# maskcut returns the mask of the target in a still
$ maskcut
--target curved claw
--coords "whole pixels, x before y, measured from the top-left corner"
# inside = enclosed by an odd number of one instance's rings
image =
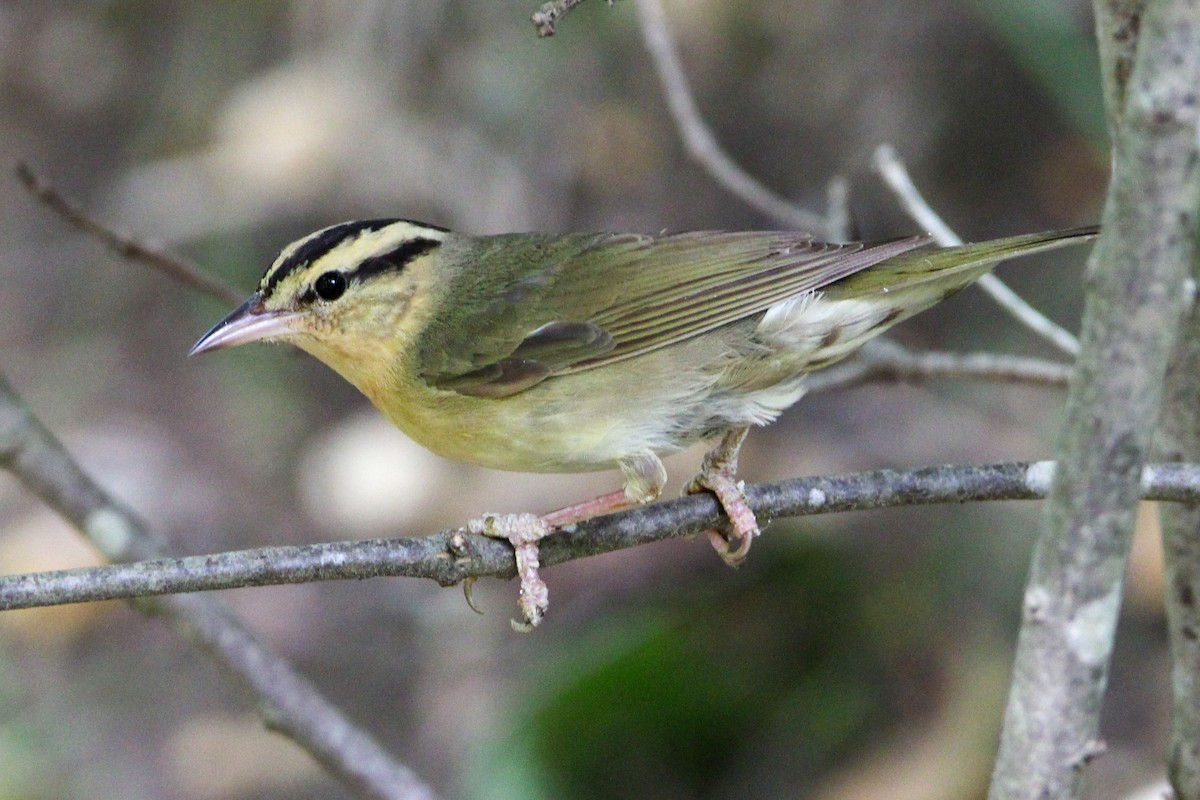
[[[484,612],[475,604],[473,597],[473,588],[478,579],[477,576],[469,576],[462,581],[463,589],[465,600],[472,611],[479,615],[483,616]]]

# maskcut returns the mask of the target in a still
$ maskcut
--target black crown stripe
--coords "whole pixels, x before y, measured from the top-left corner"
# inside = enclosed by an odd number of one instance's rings
[[[402,271],[407,264],[422,254],[440,246],[441,241],[424,238],[416,238],[405,242],[392,251],[374,256],[365,260],[354,269],[348,273],[347,277],[353,280],[364,280],[376,275],[394,271]]]
[[[399,222],[405,222],[436,230],[446,230],[438,227],[397,218],[350,221],[330,227],[311,236],[284,261],[264,277],[261,293],[263,298],[269,297],[280,282],[289,275],[327,254],[341,243],[367,233],[377,231]]]

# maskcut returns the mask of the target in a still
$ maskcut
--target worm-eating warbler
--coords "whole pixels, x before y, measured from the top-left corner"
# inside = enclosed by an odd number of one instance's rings
[[[263,339],[290,342],[323,361],[363,392],[393,423],[422,445],[443,456],[500,469],[537,472],[571,472],[621,468],[626,485],[618,492],[538,518],[527,515],[490,519],[484,529],[510,539],[518,550],[524,617],[535,625],[545,608],[545,588],[536,577],[536,540],[550,529],[658,496],[667,476],[659,457],[702,440],[722,436],[689,491],[713,490],[731,519],[732,536],[713,540],[729,562],[739,564],[759,529],[734,476],[738,448],[749,426],[768,424],[803,395],[805,374],[847,356],[869,339],[980,278],[1001,260],[1082,241],[1095,236],[1095,227],[1040,233],[948,248],[933,247],[925,235],[877,244],[829,244],[792,232],[698,232],[669,235],[594,234],[469,236],[403,219],[351,221],[323,229],[285,247],[249,299],[196,342],[192,354]]]

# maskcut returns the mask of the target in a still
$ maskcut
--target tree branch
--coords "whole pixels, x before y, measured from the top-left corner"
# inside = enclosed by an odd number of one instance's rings
[[[1138,47],[1142,16],[1148,0],[1101,0],[1095,3],[1097,40],[1102,70],[1102,90],[1104,95],[1107,121],[1110,133],[1118,127],[1125,108],[1127,88],[1134,69]]]
[[[1165,602],[1171,660],[1172,713],[1168,771],[1175,796],[1181,800],[1197,800],[1200,796],[1200,636],[1200,529],[1200,504],[1181,505],[1159,507],[1166,579]],[[1162,420],[1155,441],[1155,458],[1174,461],[1200,456],[1200,315],[1194,305],[1168,375]],[[1193,278],[1200,278],[1194,265]]]
[[[427,578],[447,587],[477,577],[511,578],[516,573],[513,552],[509,544],[454,528],[423,537],[347,541],[303,546],[267,547],[216,554],[0,577],[0,610],[259,586],[384,577]],[[747,498],[761,520],[919,505],[1044,498],[1049,488],[1054,462],[1017,463],[974,466],[954,465],[908,470],[882,470],[837,476],[808,477],[746,487]],[[539,546],[544,567],[659,541],[689,536],[713,527],[722,517],[714,497],[702,493],[590,520],[544,539]],[[1144,499],[1185,503],[1200,502],[1200,464],[1158,464],[1145,468],[1141,490]]]
[[[1165,569],[1165,605],[1171,662],[1171,730],[1168,751],[1168,772],[1174,797],[1184,800],[1200,800],[1200,618],[1200,504],[1160,506],[1159,510]],[[1181,332],[1180,342],[1169,366],[1163,410],[1155,440],[1155,458],[1177,462],[1200,456],[1200,312],[1194,302]],[[1138,27],[1142,3],[1118,4],[1099,21],[1109,32],[1112,68],[1126,79],[1109,81],[1111,94],[1122,99],[1137,40],[1127,32]],[[1193,282],[1200,281],[1200,260],[1193,259],[1190,270]]]
[[[393,760],[375,741],[353,725],[285,662],[264,646],[214,596],[182,595],[160,598],[138,607],[161,616],[229,670],[258,699],[259,709],[267,724],[295,741],[360,796],[396,800],[430,800],[436,794],[407,767]],[[111,560],[148,559],[160,557],[160,543],[134,514],[108,495],[85,474],[17,396],[8,384],[0,377],[0,467],[12,472],[31,490],[86,535]]]
[[[1140,491],[1139,478],[1162,402],[1164,377],[1190,297],[1186,280],[1195,258],[1196,210],[1200,200],[1197,142],[1200,110],[1195,88],[1200,84],[1200,0],[1158,0],[1141,16],[1135,63],[1123,93],[1124,67],[1109,60],[1114,52],[1130,53],[1134,47],[1104,45],[1106,98],[1124,105],[1108,108],[1113,127],[1113,170],[1101,235],[1088,264],[1088,290],[1082,327],[1081,346],[1059,441],[1060,465],[1048,500],[1024,598],[1024,614],[998,759],[990,794],[991,799],[1079,798],[1085,764],[1099,752],[1099,717],[1119,611],[1122,584]],[[1097,0],[1098,27],[1102,34],[1121,27],[1112,20],[1128,3]]]
[[[97,239],[121,257],[143,263],[183,284],[224,302],[237,306],[244,299],[244,295],[209,275],[193,264],[142,243],[131,237],[122,235],[92,217],[77,203],[68,198],[24,163],[19,163],[16,169],[16,176],[34,196],[74,227]]]
[[[539,37],[547,37],[552,36],[556,33],[555,25],[572,9],[584,0],[553,0],[544,4],[530,17]],[[613,0],[608,0],[609,5],[613,5]]]
[[[807,378],[808,394],[849,388],[867,383],[887,381],[917,383],[936,378],[948,378],[1060,388],[1067,387],[1071,370],[1070,366],[1046,360],[989,353],[953,353],[933,351],[912,351],[889,339],[877,338],[867,343],[855,358],[820,370]]]

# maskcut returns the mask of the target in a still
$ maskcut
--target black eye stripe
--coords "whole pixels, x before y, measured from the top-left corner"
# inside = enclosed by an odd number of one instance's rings
[[[441,242],[437,240],[422,238],[416,238],[405,242],[389,252],[367,258],[346,276],[352,280],[364,280],[379,274],[392,271],[402,271],[407,264],[420,255],[440,246]]]

